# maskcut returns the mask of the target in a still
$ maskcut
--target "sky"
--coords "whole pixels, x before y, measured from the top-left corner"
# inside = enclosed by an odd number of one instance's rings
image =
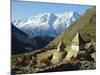
[[[22,19],[33,16],[43,13],[61,13],[68,12],[72,11],[77,12],[81,15],[85,13],[84,12],[88,9],[92,7],[93,6],[85,5],[77,5],[73,4],[75,5],[69,4],[60,4],[56,3],[58,4],[54,3],[49,3],[37,2],[23,1],[12,0],[12,4],[11,8],[12,14],[12,21]]]

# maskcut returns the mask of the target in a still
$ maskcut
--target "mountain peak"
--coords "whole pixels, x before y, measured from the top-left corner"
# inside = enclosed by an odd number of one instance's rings
[[[54,13],[43,13],[36,16],[34,16],[24,19],[16,21],[13,21],[14,25],[18,28],[25,32],[26,33],[31,36],[41,36],[39,35],[48,36],[54,36],[59,34],[63,31],[72,23],[78,19],[79,17],[78,13],[74,12],[65,12],[63,13],[56,14]]]

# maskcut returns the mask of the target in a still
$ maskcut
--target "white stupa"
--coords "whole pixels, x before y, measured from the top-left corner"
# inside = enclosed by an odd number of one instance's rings
[[[71,47],[69,51],[68,52],[67,57],[66,55],[66,60],[71,60],[71,58],[75,58],[77,55],[80,49],[79,50],[80,46],[79,48],[80,44],[79,46],[80,42],[79,37],[79,33],[77,32],[71,43]]]

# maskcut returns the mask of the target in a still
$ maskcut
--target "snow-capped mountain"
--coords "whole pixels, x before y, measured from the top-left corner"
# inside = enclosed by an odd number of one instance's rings
[[[24,32],[28,34],[30,36],[56,36],[57,35],[66,29],[69,25],[77,20],[80,16],[77,12],[67,12],[63,13],[58,13],[54,14],[52,13],[48,13],[38,14],[40,15],[30,17],[25,19],[14,21],[13,22],[13,23],[16,27],[20,29]]]

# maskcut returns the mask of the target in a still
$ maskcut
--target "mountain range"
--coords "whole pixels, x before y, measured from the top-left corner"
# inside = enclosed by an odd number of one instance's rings
[[[68,26],[74,22],[80,17],[79,13],[75,12],[66,12],[62,13],[55,13],[57,14],[51,13],[43,13],[36,16],[29,17],[24,19],[18,20],[14,20],[13,23],[15,26],[16,27],[24,32],[30,36],[48,36],[55,37],[56,36],[65,30]]]

